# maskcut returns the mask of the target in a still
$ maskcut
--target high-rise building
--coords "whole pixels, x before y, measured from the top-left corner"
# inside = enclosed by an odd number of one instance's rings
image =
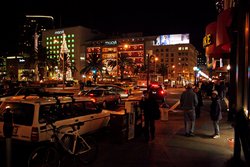
[[[22,55],[30,54],[40,46],[42,46],[42,32],[43,32],[49,29],[53,29],[54,27],[54,19],[52,16],[38,15],[26,15],[19,43],[19,53]]]

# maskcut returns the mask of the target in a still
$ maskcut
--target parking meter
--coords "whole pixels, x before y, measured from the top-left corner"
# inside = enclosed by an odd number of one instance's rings
[[[6,108],[6,109],[3,115],[4,121],[3,129],[4,135],[6,138],[10,138],[12,137],[13,127],[13,115],[10,108]]]

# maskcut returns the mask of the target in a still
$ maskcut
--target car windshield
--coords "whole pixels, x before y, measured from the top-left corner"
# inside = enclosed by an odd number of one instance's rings
[[[24,125],[28,126],[32,125],[34,113],[34,105],[30,104],[23,103],[11,102],[3,102],[0,109],[0,121],[3,121],[3,114],[6,108],[10,108],[13,113],[13,122],[16,124]]]

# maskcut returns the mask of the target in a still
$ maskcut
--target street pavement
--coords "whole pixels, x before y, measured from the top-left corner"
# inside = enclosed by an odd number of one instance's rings
[[[184,136],[184,130],[183,113],[178,108],[178,107],[170,111],[168,115],[168,120],[163,121],[158,119],[156,122],[156,138],[152,141],[146,143],[142,133],[136,132],[134,138],[129,140],[121,140],[121,142],[114,142],[115,136],[107,134],[99,138],[99,155],[96,160],[96,161],[89,165],[89,167],[105,167],[109,166],[126,167],[235,167],[247,166],[246,165],[243,160],[240,162],[233,163],[232,159],[234,143],[234,130],[230,123],[227,120],[227,114],[225,109],[223,113],[223,119],[220,123],[221,137],[217,139],[212,139],[212,134],[214,133],[212,123],[209,116],[209,111],[210,99],[204,99],[204,105],[201,110],[201,117],[196,120],[195,137],[188,137]]]

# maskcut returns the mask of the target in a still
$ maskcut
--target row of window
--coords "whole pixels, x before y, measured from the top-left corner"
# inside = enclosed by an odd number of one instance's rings
[[[46,48],[51,50],[52,49],[58,49],[62,47],[58,45],[59,46],[47,46]],[[72,44],[70,46],[70,44],[66,46],[69,48],[74,47],[76,45]]]
[[[52,41],[47,41],[46,44],[47,45],[62,44],[62,40],[58,41],[59,40],[54,40]],[[74,39],[70,39],[72,40],[68,39],[66,42],[70,43],[74,43],[76,41]]]
[[[164,50],[163,48],[159,49],[158,48],[154,51],[159,52],[159,51],[162,52],[169,52],[169,48],[167,48]],[[189,50],[189,48],[187,47],[178,47],[179,52],[181,50]]]

